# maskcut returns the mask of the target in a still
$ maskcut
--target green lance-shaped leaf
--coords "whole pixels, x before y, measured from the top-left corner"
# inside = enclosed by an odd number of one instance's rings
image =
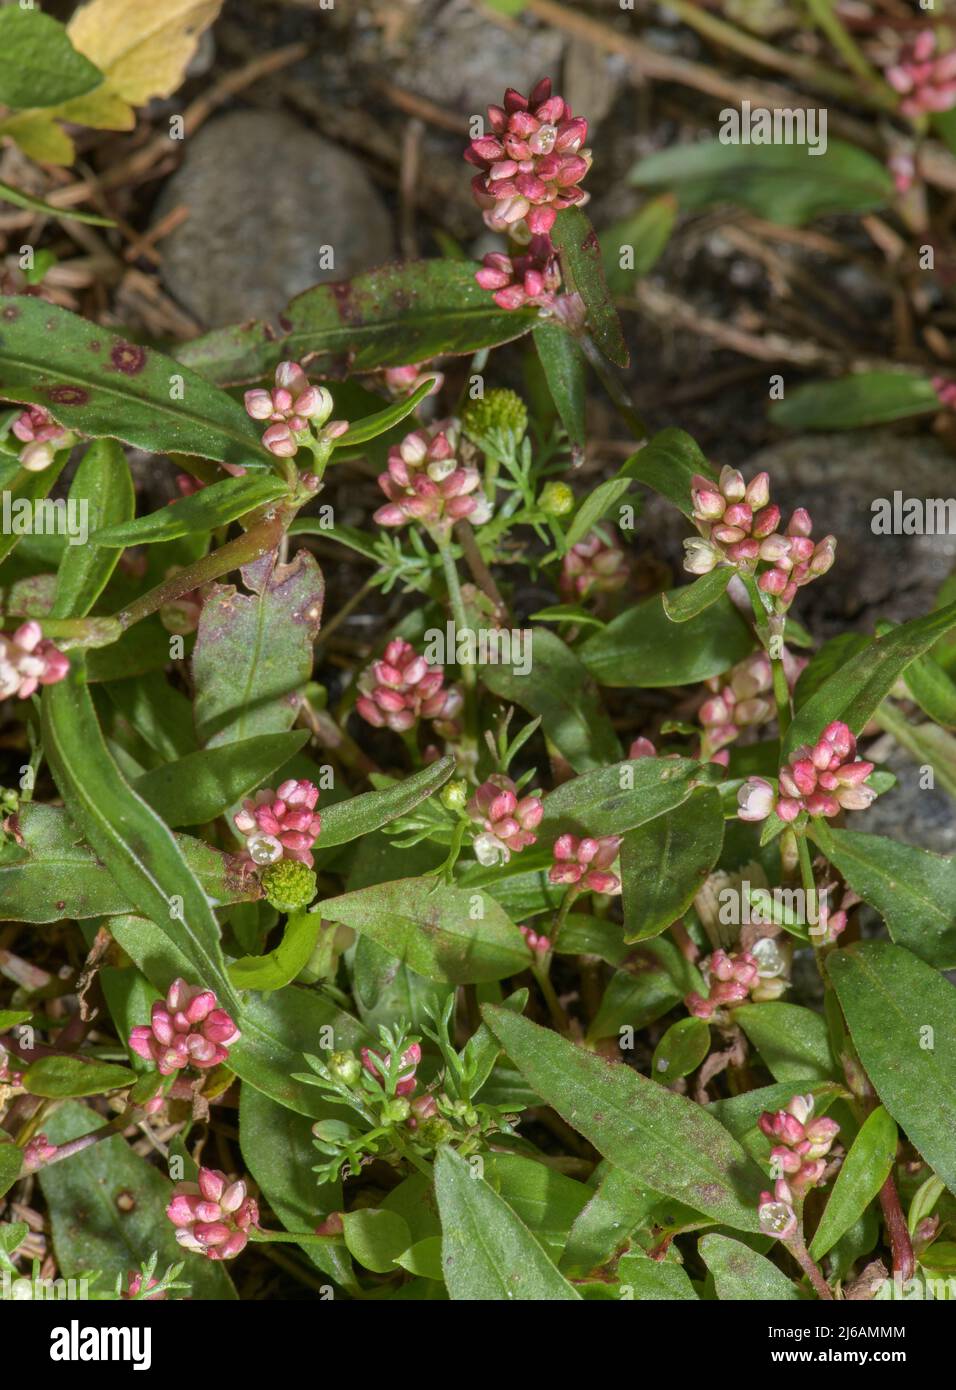
[[[230,979],[237,989],[249,989],[272,991],[279,989],[293,981],[307,965],[315,947],[322,919],[317,913],[300,912],[289,915],[281,940],[273,950],[261,956],[244,956],[227,966]]]
[[[433,390],[435,377],[429,377],[410,395],[379,411],[365,417],[351,426],[349,430],[334,441],[334,448],[338,450],[346,450],[351,447],[363,444],[384,434],[407,418],[424,398]]]
[[[75,1056],[45,1056],[32,1063],[24,1074],[24,1089],[30,1094],[47,1098],[82,1097],[131,1087],[137,1079],[135,1073],[123,1066],[92,1060],[85,1060]]]
[[[442,355],[470,354],[511,340],[527,332],[539,319],[538,309],[502,310],[474,280],[477,264],[440,259],[381,267],[340,284],[315,286],[293,299],[279,319],[283,330],[277,334],[271,325],[257,322],[221,329],[181,346],[178,359],[222,385],[254,381],[271,374],[282,359],[309,357],[309,372],[339,376],[426,360]]]
[[[205,894],[168,828],[122,777],[105,744],[87,687],[82,655],[75,654],[67,678],[45,689],[41,713],[44,749],[54,777],[70,815],[121,890],[188,958],[195,981],[215,990],[225,1007],[239,1004],[226,975],[217,924]]]
[[[486,1005],[482,1014],[507,1053],[536,1093],[615,1165],[661,1192],[720,1222],[745,1231],[758,1231],[757,1200],[766,1179],[742,1148],[716,1120],[692,1101],[665,1089],[628,1067],[610,1063],[550,1031],[506,1011]]]
[[[272,475],[224,479],[186,497],[177,499],[149,515],[106,527],[92,535],[94,546],[121,549],[130,546],[163,542],[184,536],[212,531],[275,501],[288,493],[288,483]]]
[[[896,1124],[884,1107],[878,1106],[862,1125],[845,1158],[810,1246],[810,1253],[815,1260],[820,1260],[858,1220],[883,1187],[895,1160],[898,1137]]]
[[[480,891],[447,886],[434,878],[411,878],[371,886],[322,902],[322,916],[366,935],[426,979],[449,984],[475,983],[500,979],[527,968],[531,957],[523,937],[497,902]]]
[[[18,1179],[22,1168],[23,1156],[22,1148],[0,1137],[0,1197],[4,1196]]]
[[[0,10],[0,104],[16,110],[55,106],[85,94],[103,82],[103,74],[89,59],[75,49],[63,24],[40,11],[40,7],[9,5]]]
[[[724,819],[721,798],[715,787],[700,788],[680,805],[626,833],[621,848],[625,941],[633,942],[657,935],[681,917],[688,908],[719,857],[724,839]]]
[[[67,507],[76,506],[78,520],[83,522],[91,542],[100,528],[123,524],[134,516],[135,502],[132,480],[126,458],[120,446],[112,438],[93,441],[84,454],[71,484]],[[107,584],[121,556],[96,550],[95,544],[68,544],[59,567],[56,596],[51,616],[58,618],[86,616]]]
[[[853,655],[822,684],[800,708],[789,730],[786,745],[787,753],[803,744],[816,742],[825,726],[833,720],[842,720],[858,735],[911,663],[929,650],[938,639],[956,625],[956,603],[952,603],[925,616],[895,628],[884,636],[872,639],[864,649]]]
[[[558,415],[572,445],[583,449],[586,433],[585,410],[586,384],[585,359],[579,346],[570,332],[559,323],[551,321],[542,321],[533,330],[533,340]]]
[[[683,623],[702,614],[723,596],[736,571],[731,566],[721,566],[700,577],[691,584],[663,595],[662,599],[665,612],[672,622]]]
[[[199,741],[208,746],[218,746],[258,735],[284,732],[291,727],[299,707],[300,693],[312,671],[314,641],[319,629],[324,597],[324,579],[312,554],[302,549],[289,564],[278,563],[275,552],[244,568],[242,575],[252,594],[240,594],[234,585],[212,585],[204,603],[192,659],[192,669],[196,689],[195,716]]]
[[[759,216],[783,225],[800,226],[818,217],[835,212],[864,212],[885,205],[893,196],[892,180],[885,167],[871,155],[844,141],[834,140],[819,146],[811,158],[805,145],[792,143],[723,143],[716,139],[695,142],[661,151],[637,163],[628,180],[639,188],[663,187],[677,194],[683,208],[697,208],[726,203],[746,207]]]
[[[830,954],[827,966],[863,1066],[885,1108],[952,1192],[956,1187],[956,990],[943,976],[901,946],[876,941],[856,944]]]
[[[741,1242],[720,1234],[709,1234],[701,1238],[699,1245],[700,1255],[713,1276],[717,1298],[722,1301],[801,1301],[801,1295],[796,1285],[789,1279],[768,1259]]]
[[[442,1269],[450,1297],[457,1301],[579,1301],[580,1295],[559,1272],[538,1241],[503,1198],[497,1195],[467,1161],[445,1146],[437,1154],[435,1166],[435,1190],[442,1227]]]
[[[632,485],[632,479],[620,474],[596,486],[582,501],[575,512],[564,538],[565,552],[589,535],[593,528],[628,491]],[[603,622],[578,604],[555,605],[532,615],[532,620],[543,621],[562,617],[569,621],[603,627]]]
[[[191,1296],[198,1300],[234,1299],[236,1295],[225,1264],[182,1250],[175,1238],[175,1229],[164,1213],[174,1186],[158,1167],[136,1154],[122,1137],[116,1134],[40,1171],[39,1179],[50,1217],[59,1273],[69,1280],[98,1269],[102,1273],[94,1291],[108,1293],[119,1275],[124,1288],[130,1271],[157,1253],[159,1275],[171,1265],[184,1264],[180,1278],[191,1286]],[[80,1103],[66,1103],[43,1124],[51,1142],[63,1143],[96,1129],[102,1120]]]
[[[782,400],[771,404],[769,411],[772,422],[785,429],[826,431],[870,427],[937,412],[940,408],[940,401],[929,377],[898,371],[874,371],[856,373],[834,380],[812,382],[797,387]]]
[[[407,813],[438,790],[452,776],[456,763],[453,755],[446,755],[420,772],[384,789],[362,794],[337,803],[322,812],[322,825],[319,848],[325,849],[342,844],[371,833],[393,820]]]
[[[702,1019],[691,1017],[678,1020],[664,1034],[654,1051],[651,1067],[651,1076],[665,1085],[694,1071],[709,1053],[711,1041],[709,1025]]]
[[[627,367],[630,359],[617,313],[613,306],[605,277],[600,246],[597,236],[586,215],[576,206],[559,212],[552,231],[552,238],[558,253],[567,289],[580,295],[587,309],[589,327],[596,345],[609,360],[621,367]]]
[[[543,628],[534,628],[530,653],[525,652],[525,660],[513,665],[489,665],[482,668],[482,681],[493,694],[541,718],[543,731],[576,771],[583,772],[620,757],[620,747],[617,736],[598,696],[596,686],[576,655],[557,635]]]
[[[657,1260],[637,1250],[624,1255],[619,1262],[617,1273],[619,1282],[617,1296],[636,1301],[696,1301],[698,1296],[687,1274],[681,1265],[671,1260]]]
[[[261,430],[236,401],[192,371],[150,348],[129,342],[91,322],[38,298],[0,295],[0,398],[43,406],[61,424],[82,434],[120,439],[152,453],[177,452],[244,466],[248,470],[265,470],[272,463],[260,440]]]
[[[233,804],[265,784],[308,741],[308,730],[299,730],[286,733],[258,735],[239,742],[193,752],[141,775],[133,784],[137,793],[170,826],[200,826],[225,813]]]
[[[894,941],[938,969],[956,969],[956,861],[886,837],[838,829],[816,822],[812,833],[826,857],[843,876],[851,889],[881,914]]]
[[[801,1006],[778,1002],[740,1005],[733,1010],[734,1021],[740,1025],[777,1082],[799,1081],[810,1078],[816,1081],[830,1080],[839,1073],[831,1051],[825,1019],[821,1015]]]
[[[726,595],[718,598],[707,610],[677,625],[669,618],[657,594],[617,615],[603,630],[588,638],[576,652],[586,668],[601,685],[614,688],[654,688],[694,684],[723,673],[754,649],[754,637],[747,624]]]

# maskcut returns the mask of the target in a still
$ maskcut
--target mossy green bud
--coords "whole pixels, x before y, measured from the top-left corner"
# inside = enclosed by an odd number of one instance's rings
[[[350,1088],[356,1085],[361,1075],[362,1067],[358,1058],[351,1050],[345,1050],[332,1053],[328,1058],[327,1065],[329,1073],[335,1078]]]
[[[542,489],[538,498],[538,505],[545,514],[552,517],[558,517],[567,515],[574,509],[575,499],[572,489],[566,484],[558,481],[549,481]]]
[[[442,788],[439,794],[441,803],[446,810],[456,812],[464,809],[468,800],[468,785],[463,779],[455,779],[446,783]]]
[[[289,913],[304,910],[316,897],[316,875],[308,866],[298,861],[283,858],[267,866],[261,876],[261,882],[267,901],[280,912]]]
[[[490,391],[481,398],[470,402],[463,409],[462,422],[467,435],[480,440],[495,431],[510,433],[520,442],[528,428],[528,411],[522,399],[513,391],[501,388]]]
[[[386,1123],[395,1122],[402,1123],[407,1120],[411,1112],[410,1102],[404,1097],[395,1097],[386,1102],[382,1110],[382,1120]]]

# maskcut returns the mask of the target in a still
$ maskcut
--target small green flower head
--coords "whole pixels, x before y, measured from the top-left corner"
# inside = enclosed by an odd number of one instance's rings
[[[523,401],[515,392],[505,388],[489,391],[484,397],[470,402],[465,406],[462,417],[463,426],[469,436],[480,441],[497,431],[512,434],[517,442],[523,438],[528,426],[528,411]]]
[[[435,1115],[421,1123],[415,1131],[415,1142],[427,1148],[436,1148],[450,1139],[454,1132],[453,1127],[447,1119],[439,1115]]]
[[[358,1083],[362,1070],[361,1064],[355,1053],[349,1050],[331,1053],[328,1058],[327,1064],[329,1072],[333,1077],[349,1087],[353,1087]]]
[[[543,486],[538,498],[538,505],[545,514],[552,517],[559,517],[567,515],[574,509],[575,499],[572,489],[566,484],[558,481],[550,481]]]
[[[382,1119],[384,1123],[404,1123],[408,1118],[411,1111],[410,1102],[404,1097],[396,1096],[386,1102],[382,1109]]]
[[[267,901],[280,912],[287,913],[299,911],[307,907],[316,898],[316,874],[303,863],[294,860],[281,859],[264,869],[261,880]]]
[[[439,794],[441,803],[446,810],[456,812],[464,809],[468,800],[468,785],[463,779],[454,779],[444,785]]]

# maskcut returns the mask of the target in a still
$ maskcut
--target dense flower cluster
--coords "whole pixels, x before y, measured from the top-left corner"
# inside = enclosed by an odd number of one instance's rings
[[[561,97],[552,95],[551,79],[545,78],[538,82],[528,98],[511,88],[506,92],[503,105],[487,108],[491,132],[473,141],[465,152],[465,159],[479,170],[472,185],[477,203],[482,207],[486,224],[494,231],[511,231],[522,222],[532,235],[549,233],[559,210],[586,201],[586,193],[579,187],[592,162],[591,152],[584,147],[588,129],[587,120],[573,117],[571,109]]]
[[[283,361],[276,368],[274,389],[255,388],[244,393],[246,413],[255,420],[270,422],[262,437],[262,444],[277,457],[293,457],[310,432],[310,427],[322,431],[322,438],[333,439],[347,432],[348,423],[340,420],[326,425],[333,408],[333,398],[326,388],[310,384],[301,366],[297,362]]]
[[[481,524],[490,518],[490,507],[480,490],[481,480],[478,470],[472,466],[459,463],[457,456],[457,425],[447,422],[417,429],[389,451],[387,470],[378,477],[378,484],[389,501],[375,512],[374,519],[382,526],[399,527],[411,521],[419,521],[429,527],[449,527],[453,522],[467,518],[474,524]]]
[[[183,1182],[176,1185],[173,1195],[166,1208],[167,1217],[176,1228],[176,1240],[185,1249],[217,1261],[233,1258],[242,1252],[248,1241],[250,1229],[258,1225],[259,1213],[255,1199],[248,1195],[246,1183],[241,1180],[231,1182],[222,1171],[200,1167],[197,1183]]]
[[[949,112],[956,103],[956,47],[943,54],[936,56],[937,35],[934,29],[926,27],[901,53],[898,61],[886,70],[886,79],[903,98],[899,108],[903,115],[914,118],[929,114]]]
[[[458,686],[444,687],[444,668],[430,664],[405,639],[395,638],[387,644],[382,658],[372,663],[359,679],[360,694],[356,702],[356,711],[375,728],[386,727],[400,733],[410,730],[423,718],[436,721],[436,729],[442,736],[451,737],[458,731],[454,721],[462,706],[462,695]]]
[[[766,778],[755,777],[747,780],[738,791],[738,814],[742,820],[763,821],[774,811],[783,821],[792,822],[803,810],[812,816],[834,817],[843,809],[865,810],[877,796],[876,790],[864,784],[874,768],[874,763],[855,759],[856,740],[845,722],[833,721],[828,725],[815,745],[799,747],[794,753],[789,764],[781,769],[779,776],[780,795]]]
[[[0,699],[16,695],[22,699],[28,698],[42,685],[53,684],[64,678],[69,669],[69,660],[49,639],[43,639],[41,625],[34,619],[21,624],[10,636],[0,633]]]
[[[827,1167],[826,1158],[839,1131],[839,1125],[828,1116],[813,1118],[814,1099],[812,1095],[793,1097],[786,1107],[776,1112],[763,1112],[758,1119],[759,1128],[774,1144],[770,1158],[774,1177],[785,1178],[794,1194],[800,1196],[823,1179]]]
[[[511,853],[523,850],[536,842],[535,830],[543,817],[543,803],[534,795],[520,796],[513,781],[504,774],[494,774],[480,785],[467,805],[467,812],[481,829],[474,842],[475,854],[481,864],[490,865],[509,862]]]
[[[162,1075],[170,1075],[190,1065],[205,1070],[225,1062],[229,1054],[229,1047],[239,1039],[240,1032],[230,1015],[219,1006],[214,991],[190,985],[180,977],[171,983],[164,1000],[157,1000],[152,1004],[150,1024],[134,1027],[129,1037],[129,1046],[139,1057],[155,1063]]]
[[[29,406],[13,420],[10,428],[14,436],[27,446],[20,453],[19,462],[21,467],[27,471],[36,472],[44,471],[52,463],[57,449],[64,449],[72,444],[74,435],[56,423],[45,409],[39,406]]]
[[[284,857],[298,861],[311,868],[314,862],[311,850],[321,830],[321,818],[315,810],[319,795],[319,789],[309,780],[287,779],[276,790],[261,789],[254,799],[244,799],[242,810],[234,816],[235,826],[246,838],[246,853],[253,863],[260,866],[272,864]]]
[[[550,78],[539,81],[528,98],[509,88],[502,106],[488,107],[490,132],[470,142],[464,158],[479,170],[471,185],[487,226],[528,249],[513,256],[503,252],[488,254],[475,278],[481,287],[492,291],[499,306],[509,311],[531,304],[554,309],[561,278],[556,252],[550,236],[558,211],[588,200],[581,185],[593,159],[585,144],[588,128],[587,120],[575,116],[562,97],[552,95]]]
[[[735,666],[724,676],[711,678],[706,684],[711,693],[698,710],[698,719],[703,728],[701,757],[708,757],[735,740],[746,727],[763,725],[773,716],[773,703],[763,697],[772,690],[772,670],[769,657],[761,651],[746,658]]]
[[[554,862],[549,871],[549,881],[554,884],[577,885],[580,891],[588,891],[615,896],[621,892],[621,880],[611,869],[618,855],[622,837],[614,835],[597,838],[588,837],[580,838],[565,833],[557,839],[554,845]]]
[[[519,929],[530,950],[540,957],[547,956],[552,949],[552,943],[549,937],[536,931],[523,924]]]
[[[625,552],[613,541],[595,529],[568,550],[563,559],[559,583],[561,595],[568,602],[583,600],[593,593],[609,593],[620,589],[627,583],[629,566]]]
[[[771,565],[756,581],[764,592],[775,597],[779,611],[787,611],[799,588],[828,571],[835,559],[836,538],[828,535],[815,544],[810,538],[812,523],[805,509],[796,510],[784,534],[778,530],[782,516],[778,506],[770,502],[769,477],[764,471],[746,483],[740,471],[725,465],[716,481],[696,474],[691,483],[692,515],[700,535],[685,541],[685,569],[696,575],[706,574],[722,563],[753,572],[761,561]]]

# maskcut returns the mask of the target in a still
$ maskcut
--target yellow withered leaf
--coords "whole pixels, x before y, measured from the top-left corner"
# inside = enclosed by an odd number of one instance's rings
[[[18,112],[0,122],[0,137],[9,136],[16,142],[27,157],[41,163],[69,166],[75,157],[75,148],[72,140],[53,118],[49,109]]]
[[[145,0],[91,0],[74,14],[67,27],[71,42],[104,73],[107,90],[134,105],[142,105],[154,98],[168,96],[178,88],[204,30],[216,19],[224,0],[162,0],[159,4]]]

